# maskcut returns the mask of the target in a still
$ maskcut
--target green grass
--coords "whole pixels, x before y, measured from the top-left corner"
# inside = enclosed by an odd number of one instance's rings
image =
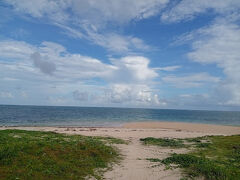
[[[171,138],[173,139],[167,138],[156,138],[150,137],[139,139],[144,143],[142,144],[149,145],[154,145],[163,147],[178,148],[190,148],[192,147],[203,148],[207,147],[212,143],[207,140],[208,137],[204,136],[205,137],[187,138],[183,139],[177,138]]]
[[[112,137],[102,137],[96,136],[95,138],[102,140],[110,144],[128,144],[128,142],[122,139],[120,139]]]
[[[192,144],[197,146],[195,146],[195,150],[186,154],[173,154],[169,157],[163,160],[157,159],[149,159],[150,161],[155,162],[160,162],[168,168],[174,167],[178,167],[183,168],[185,174],[187,178],[193,179],[200,176],[208,180],[240,180],[240,135],[235,135],[233,136],[213,136],[205,137],[201,140],[209,141],[212,143],[204,143],[198,140],[198,144]],[[196,139],[192,141],[196,142]]]
[[[185,145],[183,140],[179,139],[174,139],[164,138],[160,138],[146,137],[148,138],[143,138],[139,140],[141,141],[146,145],[155,145],[165,147],[178,148],[182,148],[187,146]]]
[[[4,130],[0,132],[0,179],[45,179],[43,180],[52,179],[83,179],[87,177],[94,177],[100,180],[103,171],[110,167],[110,164],[117,161],[120,157],[116,149],[109,144],[115,143],[124,143],[121,140],[113,138],[90,137],[77,135],[67,135],[50,132],[27,131],[19,130]]]

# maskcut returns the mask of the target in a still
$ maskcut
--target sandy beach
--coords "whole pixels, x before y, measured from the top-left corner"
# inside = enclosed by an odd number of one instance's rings
[[[120,151],[123,156],[123,160],[118,164],[113,166],[112,170],[108,171],[104,174],[104,179],[117,179],[121,180],[132,179],[145,180],[149,179],[156,180],[158,179],[179,180],[181,176],[181,173],[179,169],[171,170],[164,170],[164,166],[154,166],[154,163],[145,159],[150,158],[165,158],[171,153],[183,153],[189,151],[186,149],[178,149],[164,148],[152,146],[145,146],[138,140],[141,138],[151,137],[160,138],[188,138],[209,135],[227,135],[240,134],[240,127],[228,126],[214,125],[170,122],[142,122],[140,123],[131,123],[125,124],[121,127],[102,128],[92,127],[91,128],[87,127],[0,127],[0,130],[7,129],[39,130],[40,131],[52,131],[60,133],[85,135],[90,136],[109,136],[123,139],[129,142],[129,144],[121,144],[116,146]]]

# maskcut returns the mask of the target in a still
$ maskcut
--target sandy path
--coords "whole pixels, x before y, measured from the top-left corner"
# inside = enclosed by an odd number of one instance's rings
[[[165,138],[186,138],[203,136],[208,135],[221,135],[240,134],[240,127],[225,126],[207,125],[200,124],[178,123],[132,123],[124,125],[124,128],[100,128],[62,127],[12,127],[15,129],[36,130],[49,131],[53,131],[61,133],[74,134],[78,134],[90,136],[109,136],[123,139],[129,141],[129,145],[116,145],[120,151],[123,156],[123,160],[121,161],[119,165],[114,165],[112,170],[108,171],[104,174],[104,178],[108,180],[150,180],[164,179],[171,180],[180,180],[181,174],[178,169],[173,170],[164,170],[164,166],[152,166],[157,165],[145,159],[148,158],[157,158],[162,159],[166,157],[171,153],[175,152],[180,153],[186,152],[186,149],[177,149],[163,148],[152,146],[146,146],[142,145],[139,139],[148,137]],[[0,129],[6,129],[6,127],[0,127]]]
[[[161,159],[167,157],[169,153],[172,150],[168,149],[160,149],[153,146],[146,146],[142,145],[138,138],[131,138],[131,142],[127,145],[120,145],[116,146],[120,149],[122,155],[124,155],[124,159],[122,160],[120,165],[116,165],[114,166],[112,171],[109,171],[105,173],[104,177],[108,180],[125,180],[129,179],[134,180],[147,180],[151,179],[152,180],[165,179],[174,180],[178,180],[181,175],[181,174],[178,170],[170,171],[172,170],[164,171],[164,166],[153,166],[157,164],[156,163],[152,163],[149,161],[145,159],[150,158],[159,158]],[[183,149],[181,150],[176,150],[178,153],[186,151]]]

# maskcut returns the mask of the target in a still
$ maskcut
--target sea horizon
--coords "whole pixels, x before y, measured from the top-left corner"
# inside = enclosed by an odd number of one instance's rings
[[[235,112],[240,112],[240,109],[234,110],[236,109],[224,109],[226,108],[221,109],[217,109],[201,108],[192,108],[194,109],[186,108],[174,108],[166,107],[168,108],[160,107],[162,108],[156,107],[136,107],[128,106],[130,107],[116,106],[89,106],[71,105],[45,105],[27,104],[0,104],[0,106],[29,106],[46,107],[71,107],[76,108],[80,107],[85,108],[110,108],[127,109],[150,109],[167,110],[178,110],[195,111],[212,111]]]
[[[80,127],[78,126],[87,127],[118,127],[126,123],[135,122],[178,122],[193,123],[208,124],[225,125],[240,126],[240,111],[216,110],[201,110],[179,109],[158,109],[150,108],[116,107],[97,107],[63,106],[53,106],[31,105],[0,105],[0,126],[49,126]]]

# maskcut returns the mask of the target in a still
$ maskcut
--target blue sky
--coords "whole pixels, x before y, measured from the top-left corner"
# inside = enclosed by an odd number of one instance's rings
[[[0,6],[0,104],[49,105],[74,106],[98,106],[131,107],[162,108],[222,110],[240,110],[240,4],[239,0],[130,0],[61,0],[57,1],[49,0],[1,0]]]

